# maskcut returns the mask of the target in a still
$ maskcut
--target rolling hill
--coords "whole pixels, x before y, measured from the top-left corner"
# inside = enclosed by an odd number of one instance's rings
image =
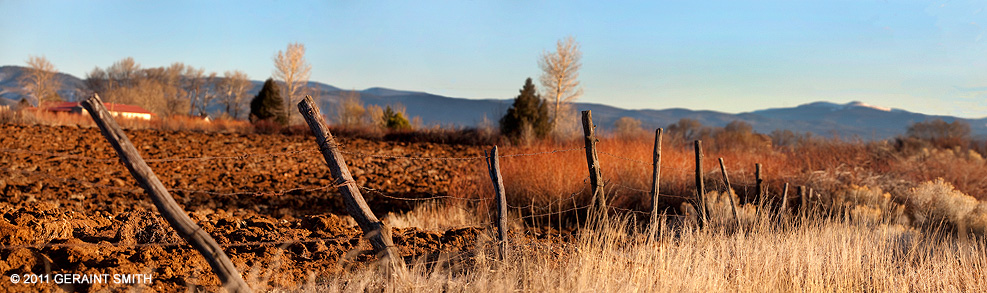
[[[838,104],[827,102],[815,102],[788,108],[775,108],[735,114],[712,111],[675,108],[658,110],[650,109],[632,110],[591,103],[576,103],[575,108],[579,110],[593,110],[594,121],[604,129],[611,128],[614,122],[621,117],[630,117],[640,120],[645,128],[665,127],[684,118],[696,119],[704,125],[723,126],[732,121],[741,120],[751,124],[756,132],[767,133],[781,128],[797,132],[809,132],[817,135],[870,140],[887,139],[901,134],[913,123],[937,118],[949,122],[956,120],[967,120],[970,124],[973,135],[982,138],[987,136],[987,119],[965,119],[948,116],[937,116],[869,105],[861,102]],[[400,104],[406,108],[408,117],[419,117],[425,125],[435,125],[461,127],[472,127],[487,123],[495,126],[511,104],[515,92],[505,92],[505,99],[472,99],[448,97],[422,92],[373,87],[359,91],[363,102],[368,105],[388,106]],[[25,70],[21,66],[2,66],[0,70],[0,105],[17,103],[22,95],[17,80]],[[337,87],[317,82],[309,82],[308,86],[314,89],[326,114],[331,115],[344,91]],[[84,81],[74,76],[59,73],[64,87],[59,91],[65,98],[76,99],[80,97],[78,89],[84,86]],[[254,80],[253,96],[259,91],[263,82]],[[220,107],[216,106],[213,111],[219,111]]]

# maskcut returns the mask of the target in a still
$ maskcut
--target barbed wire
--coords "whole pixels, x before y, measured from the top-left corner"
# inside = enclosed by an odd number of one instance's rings
[[[490,200],[493,198],[466,198],[449,195],[438,195],[427,193],[423,193],[431,195],[428,197],[402,197],[394,196],[387,194],[387,192],[372,188],[363,186],[359,186],[359,188],[375,194],[375,196],[380,196],[385,198],[397,200],[412,201],[426,201],[442,199],[449,199],[469,201],[476,202]]]
[[[210,156],[190,157],[168,158],[148,158],[143,161],[150,163],[167,162],[196,161],[222,160],[224,159],[238,159],[242,160],[252,157],[269,157],[290,155],[308,153],[318,152],[318,150],[311,150],[307,151],[295,151],[245,154],[233,156]],[[15,153],[23,153],[53,157],[82,160],[97,162],[117,162],[121,160],[118,157],[102,159],[86,156],[28,150],[20,149],[0,148],[0,152]]]
[[[253,157],[271,157],[315,153],[319,153],[319,150],[306,150],[304,151],[293,151],[262,153],[248,153],[232,156],[209,156],[189,157],[167,158],[148,158],[144,161],[150,163],[169,162],[196,161],[222,160],[231,159],[244,160]],[[487,156],[442,157],[398,156],[400,155],[382,155],[340,150],[337,148],[340,153],[362,157],[393,159],[426,160],[454,160],[469,161],[486,159]],[[62,158],[101,162],[117,162],[120,158],[112,158],[102,159],[85,156],[20,149],[0,148],[0,152],[15,153],[22,153]],[[567,152],[584,149],[584,147],[576,148],[546,151],[542,152],[503,155],[497,156],[500,158],[509,158],[540,155]]]
[[[630,190],[635,191],[642,193],[649,194],[652,192],[649,190],[640,189],[629,186],[622,184],[613,182],[609,182],[606,184],[615,186],[618,188]],[[692,198],[684,196],[664,194],[659,194],[659,197],[668,198],[678,198],[688,200],[692,199]]]
[[[191,194],[204,194],[216,196],[226,196],[230,197],[249,196],[272,196],[283,195],[294,192],[311,192],[324,190],[340,186],[338,185],[326,185],[326,186],[307,188],[302,187],[289,189],[284,189],[273,191],[257,191],[235,192],[222,192],[203,190],[175,188],[165,188],[170,192],[179,192]],[[61,177],[42,172],[23,170],[12,169],[4,167],[1,170],[9,172],[17,172],[22,174],[39,176],[67,183],[77,184],[89,188],[99,188],[110,189],[123,192],[134,193],[142,193],[145,191],[140,188],[131,188],[114,186],[89,182],[81,180]]]
[[[560,215],[566,213],[572,212],[583,209],[587,209],[592,205],[590,204],[582,206],[569,208],[565,210],[553,211],[553,212],[538,214],[531,214],[524,216],[517,217],[519,220],[532,219],[537,218],[541,218],[556,215]]]
[[[550,202],[546,204],[542,204],[541,206],[548,206],[541,209],[545,209],[549,208],[557,203],[561,203],[563,201],[574,201],[576,196],[586,191],[589,186],[586,181],[589,179],[589,175],[583,179],[583,186],[580,190],[573,192],[567,197],[557,199]],[[536,207],[533,202],[527,205],[520,206],[516,206],[512,205],[508,201],[507,208],[520,209],[531,209],[534,207]]]
[[[559,150],[555,150],[542,152],[532,153],[517,154],[503,155],[497,156],[500,158],[510,158],[541,155],[547,154],[551,154],[567,152],[579,150],[583,150],[586,148],[584,147],[578,147],[576,148],[567,149]]]
[[[183,240],[182,242],[163,242],[141,243],[81,243],[57,243],[35,244],[11,245],[0,245],[0,250],[9,250],[29,248],[37,249],[60,248],[89,247],[162,247],[186,246],[191,247],[192,246]],[[358,236],[341,236],[332,238],[307,238],[276,241],[258,241],[238,242],[219,244],[222,247],[238,247],[253,246],[276,245],[307,243],[313,243],[323,241],[329,241],[344,240],[358,238]]]
[[[302,187],[272,191],[223,192],[204,190],[177,188],[167,188],[172,192],[180,192],[192,194],[204,194],[216,196],[226,196],[230,197],[249,196],[282,195],[294,192],[309,192],[322,191],[335,186],[331,185],[311,188]],[[149,160],[153,162],[165,162],[189,160],[238,159],[245,159],[249,157],[287,155],[314,152],[315,151],[292,151],[257,154],[248,154],[236,156],[212,156],[189,158],[155,159]],[[107,188],[127,192],[141,193],[140,189],[112,186],[72,179],[64,178],[43,173],[23,170],[15,170],[7,168],[6,171],[14,171],[43,176],[65,182],[95,187]],[[468,199],[446,195],[433,195],[429,197],[415,198],[393,196],[384,191],[362,186],[359,188],[379,194],[383,197],[397,200],[418,201],[423,201],[441,199],[459,199],[477,201],[490,200],[488,199]],[[45,152],[4,148],[0,151],[26,153],[59,157],[74,158],[82,158],[103,161],[110,161],[115,159],[97,159],[88,157]],[[368,155],[370,156],[392,158],[449,160],[453,159],[472,160],[484,159],[487,157],[411,157]],[[507,155],[499,156],[508,158],[513,157],[528,156],[559,153],[579,150],[584,148],[573,148],[569,149],[532,153]],[[644,190],[613,182],[607,182],[620,188],[645,193],[651,192]],[[749,188],[755,184],[741,181],[731,184],[737,187]],[[626,158],[603,152],[607,155],[625,160],[646,164],[642,161]],[[548,204],[553,205],[559,201],[572,199],[576,193],[567,198],[554,201]],[[526,206],[510,206],[514,208],[530,208],[530,204]],[[673,197],[686,198],[672,195],[661,195],[665,197]],[[585,191],[586,184],[579,192]],[[706,173],[716,173],[714,169]],[[367,154],[348,152],[352,154]]]
[[[118,191],[139,193],[143,191],[135,188],[130,188],[107,185],[96,183],[89,182],[81,180],[68,178],[64,178],[56,176],[41,172],[25,170],[20,170],[3,167],[1,170],[8,172],[17,172],[26,175],[30,175],[41,176],[50,179],[61,181],[66,183],[70,183],[82,185],[86,187],[96,187],[116,190]]]
[[[643,166],[652,167],[654,163],[641,160],[634,159],[616,155],[608,152],[599,151],[599,153],[603,154],[610,157],[639,164]],[[664,164],[659,167],[663,170],[669,169],[687,172],[692,172],[696,171],[692,168],[681,168]],[[706,172],[712,172],[711,170]]]
[[[397,159],[420,160],[449,160],[453,161],[457,160],[464,161],[469,161],[485,159],[485,156],[478,156],[456,157],[414,157],[408,156],[386,155],[379,155],[362,153],[360,152],[344,151],[337,149],[340,153],[349,155],[353,155],[361,157],[379,158],[388,159]]]
[[[640,164],[648,166],[652,166],[653,164],[652,162],[648,162],[640,160],[628,158],[602,151],[599,151],[599,153],[615,158]]]
[[[119,161],[119,158],[116,157],[108,159],[101,159],[84,156],[56,153],[29,150],[19,149],[0,148],[0,152],[13,153],[24,153],[28,154],[41,155],[51,157],[58,157],[62,158],[82,160],[93,161]]]
[[[234,156],[209,156],[195,157],[175,158],[153,159],[146,159],[145,162],[168,162],[191,161],[205,161],[214,160],[233,159],[244,160],[251,157],[267,157],[284,156],[311,153],[317,153],[319,150],[308,150],[306,151],[292,151],[280,152],[262,153],[250,154],[250,153]]]
[[[651,214],[650,212],[633,210],[631,209],[622,208],[618,207],[610,206],[609,209],[616,211],[618,211],[628,213],[638,214],[648,216],[652,215]],[[662,214],[665,216],[663,217],[678,218],[685,218],[688,216],[682,215],[672,215],[665,213],[667,214]]]

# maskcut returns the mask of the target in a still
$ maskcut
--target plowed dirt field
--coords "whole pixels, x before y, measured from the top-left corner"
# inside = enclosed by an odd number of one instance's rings
[[[215,292],[221,285],[203,258],[170,228],[96,128],[0,125],[0,247],[0,291],[44,291],[60,287],[74,292],[131,287],[135,285],[99,284],[56,284],[52,278],[45,284],[13,284],[8,277],[15,274],[152,274],[152,282],[137,287],[163,292],[183,291],[191,287]],[[202,228],[218,241],[249,282],[263,282],[273,287],[292,288],[349,266],[365,265],[376,259],[359,230],[347,216],[312,136],[254,135],[130,130],[128,136],[176,200]],[[483,154],[479,147],[418,143],[384,142],[339,138],[339,142],[358,184],[375,190],[364,195],[379,218],[387,213],[409,209],[413,202],[390,197],[421,197],[450,195],[474,163],[480,161],[452,160],[419,160],[389,157],[463,157]],[[408,259],[440,253],[458,253],[472,250],[481,228],[469,227],[445,231],[424,231],[416,228],[394,229],[395,243]]]

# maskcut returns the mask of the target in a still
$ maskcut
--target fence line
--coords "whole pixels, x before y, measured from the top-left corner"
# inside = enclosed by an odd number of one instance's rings
[[[326,186],[307,188],[301,187],[271,191],[257,191],[223,192],[207,190],[176,188],[168,188],[169,191],[191,194],[204,194],[214,196],[239,197],[244,196],[277,196],[295,192],[308,192],[323,191],[337,186],[335,185],[326,185]],[[269,157],[310,153],[317,152],[317,150],[310,150],[306,151],[295,151],[245,154],[236,156],[209,156],[184,158],[148,159],[149,162],[203,161],[225,159],[238,159],[242,160],[253,157]],[[79,184],[84,186],[111,189],[126,192],[139,193],[143,191],[136,188],[129,188],[106,185],[74,179],[64,178],[40,172],[4,168],[3,170],[27,174],[38,175],[65,182]],[[437,195],[429,193],[430,197],[401,197],[390,195],[385,191],[363,186],[359,187],[388,199],[411,201],[424,201],[442,199],[452,199],[479,202],[491,199],[471,199],[447,195]],[[482,159],[486,157],[480,156],[454,157],[417,157],[378,155],[342,151],[347,154],[378,158],[406,159],[417,160],[456,160],[469,161]],[[94,161],[118,161],[118,159],[100,159],[84,156],[19,149],[0,148],[0,152],[15,153],[25,153],[37,155]],[[540,152],[505,155],[499,155],[500,158],[510,158],[543,155],[583,150],[585,147],[569,148]],[[649,165],[651,163],[624,157],[601,151],[602,154],[622,160]],[[614,182],[606,182],[622,189],[645,193],[649,191]],[[755,185],[744,180],[734,185],[747,188]],[[662,194],[662,197],[689,199],[688,197]],[[564,200],[571,200],[574,196],[550,202],[549,206]],[[509,206],[513,208],[530,208],[530,204],[523,206]],[[584,181],[583,189],[573,194],[585,191],[586,186]],[[680,168],[661,166],[665,168],[685,170]]]
[[[549,210],[549,212],[519,216],[520,220],[559,215],[588,208],[592,205],[575,206],[575,197],[587,190],[586,176],[582,189],[572,193],[567,197],[561,198],[536,206],[532,204],[521,206],[507,205],[513,209],[530,209]],[[311,188],[295,188],[272,191],[220,192],[215,191],[175,188],[168,189],[168,191],[219,196],[251,196],[282,195],[294,192],[311,192],[328,190],[339,186],[337,183],[324,186]],[[223,160],[231,159],[238,160],[245,160],[249,158],[262,157],[288,156],[301,154],[318,153],[317,149],[312,150],[259,153],[250,153],[232,156],[212,156],[148,159],[147,162],[173,162]],[[37,248],[51,248],[85,246],[109,247],[176,246],[189,246],[184,242],[172,243],[93,243],[26,245],[0,245],[0,249]],[[142,189],[113,186],[57,176],[42,172],[4,168],[0,167],[0,170],[40,176],[89,188],[100,188],[132,193],[142,193]],[[445,199],[461,200],[476,202],[491,200],[491,198],[466,198],[448,195],[437,195],[429,193],[430,197],[402,197],[390,195],[385,191],[363,186],[357,186],[361,189],[372,192],[379,196],[390,199],[408,201],[423,201]],[[425,157],[369,154],[360,152],[339,151],[344,154],[362,157],[388,159],[470,161],[485,159],[485,156],[439,157]],[[20,149],[0,148],[0,152],[11,153],[19,153],[42,156],[101,162],[117,162],[118,158],[102,159],[86,156]],[[354,237],[339,237],[335,238],[311,238],[281,241],[257,241],[220,244],[225,247],[302,243],[345,239]],[[567,152],[584,150],[585,146],[566,149],[555,149],[550,151],[503,155],[498,158],[511,158],[557,154]],[[601,154],[618,159],[651,167],[651,162],[629,158],[601,151]],[[608,181],[607,185],[612,184],[618,188],[644,193],[650,191]],[[608,208],[617,211],[649,215],[651,213],[616,207]],[[574,206],[561,211],[563,201],[572,201]],[[690,197],[662,194],[661,197],[677,198],[690,200]],[[665,168],[692,172],[692,170],[668,166],[661,166]],[[558,206],[561,210],[551,211],[552,206]],[[748,187],[754,185],[741,183],[736,185]]]
[[[295,192],[309,192],[322,191],[337,187],[337,185],[328,185],[317,187],[307,188],[301,187],[271,191],[257,191],[223,192],[207,190],[176,188],[167,188],[172,192],[180,192],[190,194],[204,194],[214,196],[239,197],[244,196],[277,196]],[[89,187],[101,188],[133,193],[141,193],[141,189],[106,185],[80,180],[60,177],[41,172],[3,168],[5,171],[42,176],[48,178]],[[246,154],[238,156],[211,156],[187,158],[155,159],[149,159],[150,162],[200,161],[222,159],[246,159],[252,157],[289,155],[316,152],[317,150],[299,151]],[[408,201],[423,201],[443,199],[465,200],[475,202],[490,200],[489,198],[472,199],[448,195],[437,195],[429,193],[429,197],[401,197],[390,195],[385,191],[364,186],[360,186],[361,189],[372,192],[385,198]],[[119,159],[98,159],[90,157],[19,149],[0,148],[0,152],[21,153],[97,161],[116,161]],[[476,160],[486,158],[481,156],[477,157],[410,157],[375,155],[353,152],[342,152],[349,154],[356,154],[379,158],[397,158],[419,160]],[[575,151],[585,149],[582,147],[563,149],[542,152],[502,155],[497,157],[506,158],[552,154]],[[648,194],[649,191],[614,182],[608,180],[608,184],[612,184],[619,188]],[[552,201],[547,205],[554,205],[564,200],[572,200],[577,194],[586,190],[586,176],[583,188],[568,197]],[[628,161],[646,164],[646,162],[627,158],[604,152],[600,152],[605,155]],[[688,197],[662,194],[661,197],[688,199]],[[522,206],[509,205],[510,208],[531,208],[531,204]],[[753,186],[753,184],[743,183],[736,184],[745,187]]]

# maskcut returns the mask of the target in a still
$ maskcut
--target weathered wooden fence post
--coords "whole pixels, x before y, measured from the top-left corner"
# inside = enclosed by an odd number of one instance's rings
[[[529,206],[529,211],[531,219],[531,227],[538,227],[540,223],[536,222],[534,198],[532,196]]]
[[[756,162],[755,167],[755,186],[757,191],[756,194],[758,200],[763,200],[763,199],[765,192],[763,185],[762,170],[762,164]]]
[[[695,160],[696,166],[695,173],[697,193],[699,204],[701,206],[699,210],[701,218],[700,225],[705,225],[709,220],[709,214],[708,206],[706,202],[703,174],[702,165],[703,154],[702,153],[701,140],[696,140],[694,144],[695,154]]]
[[[738,227],[740,227],[740,221],[739,216],[737,210],[737,203],[734,201],[733,196],[734,192],[730,183],[727,171],[726,171],[724,162],[723,158],[718,158],[719,163],[722,175],[727,188],[727,196],[729,200],[733,214],[737,223]]]
[[[122,162],[139,184],[151,198],[154,205],[174,230],[204,257],[223,284],[224,288],[231,292],[248,292],[252,291],[229,258],[222,250],[216,241],[196,224],[177,203],[144,160],[126,135],[106,108],[97,94],[93,94],[90,98],[81,103],[100,129],[103,135],[116,151]]]
[[[603,190],[603,184],[602,175],[596,148],[596,144],[598,140],[595,135],[595,126],[592,121],[591,110],[582,111],[582,122],[584,134],[585,149],[593,197],[591,205],[599,208],[601,219],[607,219],[608,208]]]
[[[799,217],[805,216],[805,215],[807,207],[807,199],[806,188],[803,186],[798,186],[797,188],[797,192],[800,198]]]
[[[788,213],[788,196],[787,196],[789,189],[789,183],[785,182],[783,186],[782,199],[781,208],[780,206],[779,214],[782,216],[787,217]]]
[[[653,228],[657,225],[658,221],[659,186],[660,180],[661,138],[663,129],[661,128],[656,129],[653,151],[653,158],[652,163],[653,171],[651,191],[652,202],[651,209],[651,214],[649,226]]]
[[[501,260],[508,259],[507,240],[507,224],[506,220],[507,214],[507,205],[503,182],[501,175],[498,154],[498,147],[494,146],[487,158],[488,169],[494,188],[497,205],[497,220],[496,224],[498,231],[498,236],[500,243],[500,254]]]
[[[356,221],[378,255],[384,260],[388,261],[394,268],[403,267],[404,261],[394,246],[391,235],[391,230],[374,215],[367,204],[354,180],[336,143],[318,107],[310,96],[306,96],[297,106],[316,138],[317,143],[333,178],[337,181],[337,187],[342,196],[346,210]]]

